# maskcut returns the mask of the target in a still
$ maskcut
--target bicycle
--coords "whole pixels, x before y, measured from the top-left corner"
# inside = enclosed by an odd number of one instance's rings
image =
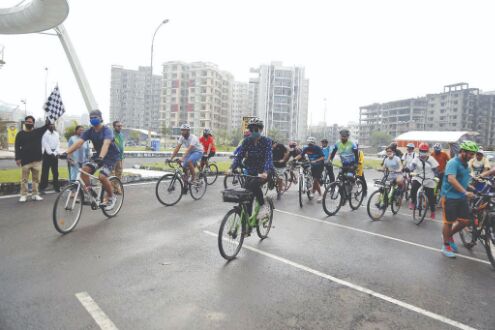
[[[311,194],[311,190],[313,186],[313,178],[311,174],[310,168],[311,166],[309,161],[300,161],[298,162],[294,162],[295,165],[299,165],[299,175],[298,180],[299,184],[298,187],[299,205],[302,209],[303,205],[303,196],[305,193],[310,201],[312,199]]]
[[[436,186],[438,182],[438,178],[430,179],[432,178],[425,178],[425,177],[415,173],[411,173],[410,176],[419,178],[421,180],[421,184],[417,191],[416,198],[416,203],[413,210],[413,221],[416,225],[420,225],[423,221],[429,208],[429,201],[426,195],[425,189],[424,182],[428,180],[434,180]]]
[[[325,189],[329,187],[332,182],[331,179],[330,175],[328,172],[327,168],[327,164],[325,164],[324,169],[322,175],[322,185],[323,185]],[[328,166],[333,166],[332,163],[329,163]]]
[[[298,176],[296,173],[295,168],[296,170],[296,165],[291,162],[290,162],[286,168],[284,175],[286,178],[285,192],[286,191],[288,191],[293,183],[296,184],[298,184]]]
[[[218,245],[221,256],[229,261],[234,259],[240,251],[245,237],[249,236],[252,229],[256,228],[257,235],[262,240],[267,238],[272,225],[274,205],[271,198],[265,196],[265,202],[264,207],[269,209],[267,216],[262,219],[258,219],[258,215],[260,210],[260,207],[255,197],[253,203],[253,193],[245,189],[227,189],[222,192],[223,202],[237,203],[237,205],[230,209],[223,218],[219,229],[218,240]],[[253,204],[251,212],[248,207],[251,202]],[[260,179],[255,177],[248,176],[248,177]]]
[[[363,187],[363,181],[355,177],[355,172],[353,168],[345,168],[337,166],[336,167],[340,168],[339,173],[335,181],[328,186],[325,190],[322,203],[324,212],[329,216],[335,215],[346,202],[349,201],[349,205],[353,211],[357,209],[361,206],[364,198]]]
[[[204,165],[202,170],[200,170],[202,174],[206,177],[208,186],[209,185],[211,185],[216,182],[219,173],[218,172],[218,167],[216,163],[214,162],[210,162],[208,158],[206,157],[204,161]]]
[[[394,215],[398,213],[402,204],[403,192],[397,193],[397,188],[395,180],[390,181],[388,178],[390,171],[388,170],[377,170],[384,173],[383,178],[379,180],[375,180],[375,186],[379,188],[371,194],[368,200],[367,207],[367,212],[369,216],[373,221],[377,221],[381,219],[389,205],[391,206],[391,210]],[[373,213],[372,207],[376,207],[376,213],[377,214]],[[400,172],[392,172],[398,174],[402,172]]]
[[[157,198],[160,203],[166,206],[172,206],[179,202],[183,195],[187,194],[188,190],[193,200],[199,200],[205,195],[207,187],[207,180],[201,171],[198,174],[198,178],[195,182],[191,182],[187,173],[183,168],[180,160],[166,160],[166,162],[174,171],[174,173],[168,173],[162,176],[158,181],[155,188],[155,193]]]
[[[80,169],[75,182],[68,185],[59,193],[55,201],[52,215],[54,227],[59,233],[66,234],[74,230],[80,219],[82,212],[83,205],[89,205],[92,210],[96,210],[101,209],[104,215],[110,218],[116,216],[122,207],[124,199],[124,189],[120,180],[114,176],[108,177],[113,190],[114,195],[117,200],[113,208],[109,210],[101,204],[108,198],[105,189],[103,189],[101,182],[97,177]],[[90,176],[90,184],[88,187],[81,178],[81,173]]]
[[[412,176],[410,172],[406,171],[403,171],[404,183],[404,196],[406,201],[410,201],[408,200],[412,197],[411,196]]]
[[[475,197],[470,204],[473,216],[470,220],[470,224],[461,230],[459,233],[461,240],[466,248],[471,249],[480,241],[485,248],[489,260],[493,268],[495,268],[495,199],[494,184],[492,180],[488,180],[476,179],[476,181],[484,183],[484,188],[480,191],[475,192]]]

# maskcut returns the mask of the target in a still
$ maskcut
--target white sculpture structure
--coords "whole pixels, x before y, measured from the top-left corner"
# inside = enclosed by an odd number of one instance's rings
[[[69,6],[67,0],[21,0],[17,5],[7,8],[0,8],[0,34],[23,34],[43,32],[47,30],[54,29],[62,45],[71,66],[88,111],[90,111],[98,108],[96,101],[68,34],[66,30],[62,24],[68,16],[69,10]]]

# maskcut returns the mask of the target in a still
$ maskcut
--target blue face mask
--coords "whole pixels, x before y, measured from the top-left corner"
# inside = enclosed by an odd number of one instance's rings
[[[91,117],[90,122],[92,126],[97,126],[101,124],[101,119],[99,118],[92,118]]]
[[[255,132],[252,132],[250,137],[253,139],[259,138],[261,136],[261,132],[257,131],[259,132],[253,131]]]

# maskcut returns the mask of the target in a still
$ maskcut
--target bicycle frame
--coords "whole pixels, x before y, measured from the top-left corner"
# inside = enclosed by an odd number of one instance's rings
[[[92,209],[97,209],[98,201],[95,196],[99,196],[103,190],[102,184],[99,178],[79,168],[79,172],[76,178],[77,190],[76,188],[75,196],[77,196],[81,190],[81,186],[86,196],[88,196],[91,203]],[[88,193],[88,187],[82,179],[80,174],[86,174],[92,181],[92,179],[98,182],[95,189],[93,189],[95,194]],[[65,204],[65,208],[68,208],[71,194],[67,196],[69,197]],[[76,202],[76,198],[73,198],[72,204],[70,210],[74,208]],[[92,187],[91,183],[89,187]]]

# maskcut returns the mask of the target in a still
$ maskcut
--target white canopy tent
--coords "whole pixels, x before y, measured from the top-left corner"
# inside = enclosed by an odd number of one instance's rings
[[[465,139],[469,139],[478,134],[477,132],[461,131],[410,131],[400,135],[395,138],[395,141],[400,142],[413,142],[417,141],[422,142],[427,142],[450,143],[455,143],[461,140]]]

